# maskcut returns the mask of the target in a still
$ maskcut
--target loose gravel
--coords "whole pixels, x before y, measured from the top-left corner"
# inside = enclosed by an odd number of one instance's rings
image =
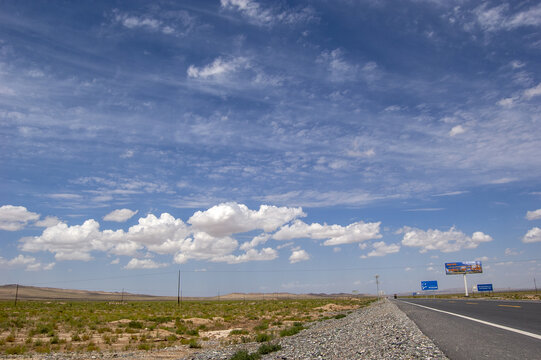
[[[273,340],[272,343],[278,343],[283,347],[280,351],[262,356],[261,360],[308,360],[323,359],[327,360],[376,359],[448,359],[429,338],[425,336],[411,320],[389,300],[384,299],[370,306],[353,311],[344,318],[319,321],[303,325],[307,328],[296,335]],[[178,346],[154,351],[121,352],[117,353],[55,354],[22,356],[5,356],[11,359],[65,360],[70,359],[135,359],[192,360],[227,360],[237,351],[242,349],[251,352],[256,352],[261,343],[250,343],[221,347],[217,344],[206,343],[203,349],[193,352],[185,347]]]
[[[327,360],[360,359],[448,359],[429,338],[425,336],[411,320],[389,300],[384,299],[373,305],[353,312],[344,318],[312,323],[309,328],[293,336],[279,339],[282,350],[263,356],[262,360],[304,360],[323,359]],[[193,360],[228,359],[240,348],[250,351],[256,351],[258,345],[250,344],[250,346],[242,346],[230,347],[220,350],[205,351],[193,356],[185,358]]]

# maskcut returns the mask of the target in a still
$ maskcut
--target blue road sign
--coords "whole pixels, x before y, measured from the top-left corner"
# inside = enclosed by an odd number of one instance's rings
[[[477,291],[481,292],[484,291],[493,291],[493,284],[478,284],[477,287]]]
[[[438,285],[437,281],[421,281],[421,289],[424,290],[438,290]]]

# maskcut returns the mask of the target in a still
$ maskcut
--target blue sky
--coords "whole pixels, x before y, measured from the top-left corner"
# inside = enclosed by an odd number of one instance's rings
[[[217,0],[209,1],[162,1],[0,2],[0,282],[175,295],[176,270],[182,269],[186,295],[212,295],[236,291],[343,292],[375,292],[374,275],[379,274],[385,292],[419,291],[421,280],[439,280],[441,288],[461,288],[462,278],[444,275],[443,262],[483,260],[485,273],[469,277],[471,284],[493,282],[496,288],[532,287],[534,276],[541,280],[541,6],[538,2],[464,1],[287,1]]]

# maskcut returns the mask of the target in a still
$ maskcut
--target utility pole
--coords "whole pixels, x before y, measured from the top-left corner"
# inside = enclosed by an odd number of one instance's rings
[[[121,298],[121,303],[123,303],[124,295],[124,288],[122,289]]]
[[[465,293],[465,297],[469,297],[468,290],[467,286],[466,273],[463,274],[464,281]]]
[[[536,295],[538,293],[537,284],[536,286],[536,281],[535,277],[533,278],[534,282],[535,291]]]
[[[379,288],[379,275],[375,275],[376,282],[377,288],[377,297],[379,300],[380,295]]]
[[[180,269],[178,272],[178,278],[177,295],[177,306],[180,307],[180,288],[181,284]]]
[[[16,308],[18,297],[18,288],[19,288],[18,284],[16,284],[16,288],[15,301],[14,305]]]

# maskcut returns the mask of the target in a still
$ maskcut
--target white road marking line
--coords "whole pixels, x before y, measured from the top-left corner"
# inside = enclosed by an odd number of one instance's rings
[[[462,315],[429,307],[401,300],[402,302],[420,307],[443,313],[462,318],[483,324],[510,331],[524,335],[532,337],[536,339],[541,340],[541,335],[540,335],[525,331],[516,329],[509,327],[489,322],[477,319]]]

